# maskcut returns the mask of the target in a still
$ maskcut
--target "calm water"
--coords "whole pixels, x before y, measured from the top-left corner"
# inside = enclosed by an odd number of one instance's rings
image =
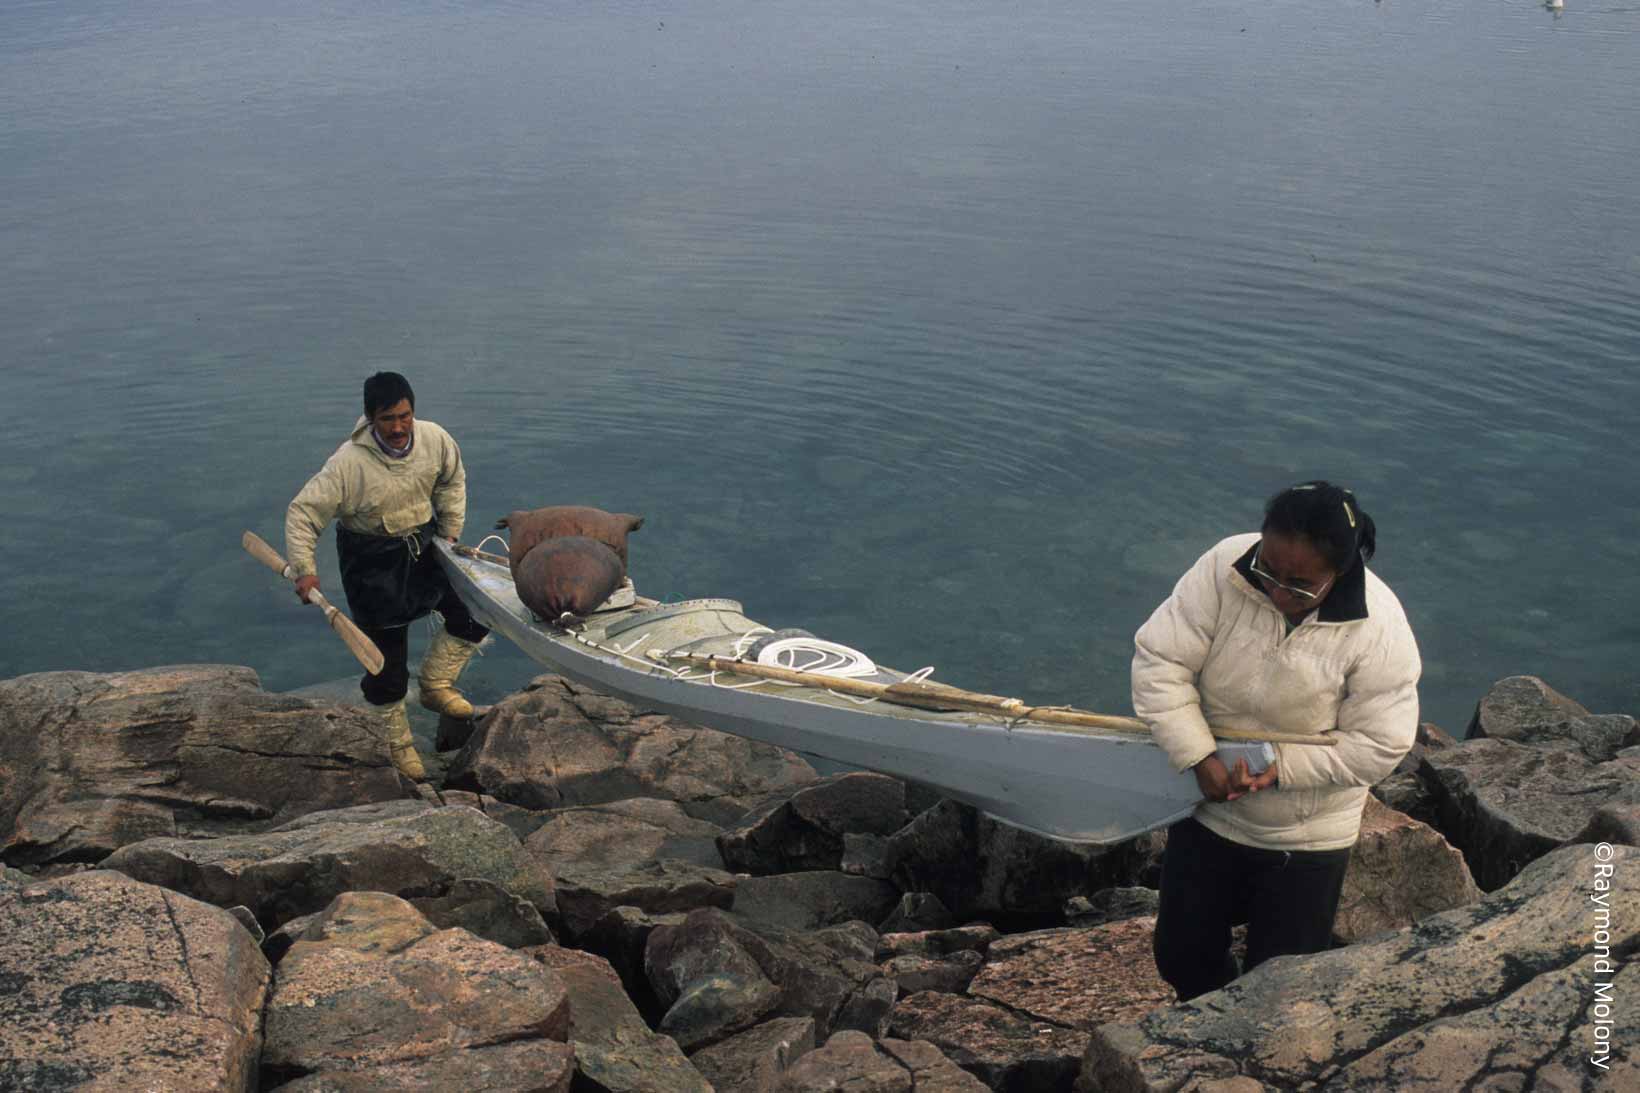
[[[390,366],[412,377],[422,413],[454,431],[468,459],[472,529],[515,507],[585,502],[649,517],[633,544],[634,579],[651,596],[733,595],[766,622],[807,628],[962,686],[1124,712],[1132,633],[1193,557],[1223,534],[1255,527],[1263,497],[1294,480],[1322,475],[1352,484],[1381,527],[1378,569],[1407,604],[1426,658],[1424,715],[1457,730],[1493,678],[1531,671],[1598,710],[1640,713],[1640,538],[1635,411],[1640,402],[1639,8],[1574,0],[1556,17],[1531,0],[998,3],[864,0],[640,3],[9,0],[0,10],[0,599],[0,675],[197,661],[249,663],[279,690],[353,672],[346,650],[236,545],[245,527],[281,544],[283,505],[351,426],[363,375]],[[505,648],[476,671],[481,698],[514,689],[535,669]]]

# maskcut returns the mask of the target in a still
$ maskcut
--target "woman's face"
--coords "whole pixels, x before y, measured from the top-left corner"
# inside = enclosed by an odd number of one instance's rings
[[[1306,538],[1267,531],[1263,535],[1252,568],[1261,585],[1274,604],[1288,617],[1301,617],[1320,605],[1335,585],[1337,573],[1317,548]]]

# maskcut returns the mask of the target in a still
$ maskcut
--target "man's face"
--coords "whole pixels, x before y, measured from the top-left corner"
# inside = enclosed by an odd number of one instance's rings
[[[401,399],[397,404],[379,409],[370,419],[378,436],[392,448],[402,448],[409,442],[413,433],[414,412],[409,399]]]

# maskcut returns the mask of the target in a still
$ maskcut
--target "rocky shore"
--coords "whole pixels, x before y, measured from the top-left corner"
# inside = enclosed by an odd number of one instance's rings
[[[1271,961],[1218,992],[1179,1006],[1149,956],[1162,834],[1110,849],[1054,843],[999,824],[924,787],[865,772],[822,777],[800,756],[653,714],[547,675],[493,707],[464,740],[451,724],[421,729],[435,781],[417,786],[400,779],[372,720],[352,706],[265,692],[246,667],[181,666],[117,674],[42,673],[0,683],[0,1090],[589,1091],[596,1093],[902,1093],[1314,1089],[1621,1090],[1640,1082],[1640,752],[1640,727],[1630,715],[1592,713],[1531,676],[1502,679],[1481,701],[1461,740],[1427,724],[1402,768],[1376,789],[1352,863],[1333,951]]]

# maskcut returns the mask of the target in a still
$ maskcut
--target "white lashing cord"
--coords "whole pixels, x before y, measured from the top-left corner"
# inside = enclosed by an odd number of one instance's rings
[[[840,644],[813,637],[794,637],[769,643],[759,653],[756,663],[845,678],[855,678],[877,674],[878,668],[864,653]],[[690,675],[687,668],[674,668],[631,653],[650,638],[647,631],[624,646],[596,642],[581,631],[569,630],[569,634],[579,643],[653,669],[657,669],[682,682],[704,682],[711,686],[732,690],[750,689],[769,683],[790,687],[801,687],[806,685],[787,681],[756,679],[740,684],[718,682],[719,670],[715,669],[701,675]],[[774,632],[766,627],[756,627],[737,638],[731,656],[740,659],[759,635]],[[827,688],[827,693],[859,705],[877,702],[876,698],[844,694]],[[926,666],[904,677],[905,682],[920,682],[933,674],[934,666]],[[811,659],[799,665],[797,658],[806,655]]]
[[[486,543],[493,539],[500,543],[504,549],[502,553],[510,555],[510,545],[506,539],[499,535],[493,533],[481,539],[475,550],[482,552]]]

